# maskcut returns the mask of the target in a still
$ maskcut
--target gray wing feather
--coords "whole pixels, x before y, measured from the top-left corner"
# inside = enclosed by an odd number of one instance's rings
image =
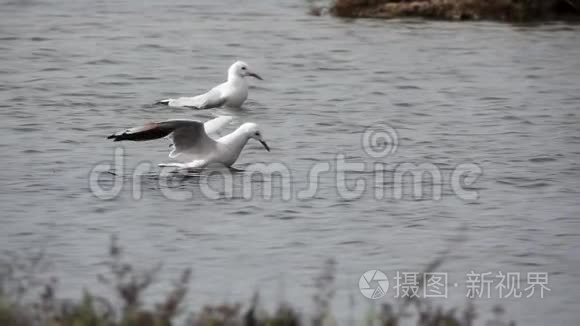
[[[208,136],[204,128],[204,124],[198,121],[188,120],[171,120],[163,122],[163,123],[174,131],[169,135],[174,146],[174,148],[168,157],[175,158],[183,154],[187,154],[189,160],[198,159],[202,159],[213,152],[216,146],[216,142]]]
[[[169,99],[160,101],[160,103],[166,103],[170,106],[181,107],[187,107],[195,109],[209,109],[217,107],[224,105],[226,101],[225,97],[222,96],[222,92],[216,87],[204,94],[193,97],[182,97],[175,99]]]
[[[215,139],[219,138],[219,132],[234,119],[233,118],[232,116],[219,116],[211,120],[205,122],[204,125],[205,131],[208,136]]]
[[[222,106],[226,101],[225,97],[222,96],[221,91],[215,88],[206,93],[193,98],[190,105],[186,103],[185,107],[189,107],[202,110],[214,108]]]
[[[161,123],[151,122],[141,127],[137,127],[126,130],[122,132],[116,133],[107,137],[109,139],[113,139],[113,141],[122,141],[126,140],[133,141],[144,141],[157,139],[165,137],[171,133],[174,129],[169,128]]]
[[[205,159],[214,152],[217,143],[206,134],[203,122],[192,120],[168,120],[161,122],[155,122],[149,123],[142,127],[132,128],[110,136],[107,138],[116,141],[130,140],[133,141],[144,141],[163,138],[169,136],[173,144],[174,148],[169,156],[173,158],[177,157],[182,154],[187,154],[188,159]]]

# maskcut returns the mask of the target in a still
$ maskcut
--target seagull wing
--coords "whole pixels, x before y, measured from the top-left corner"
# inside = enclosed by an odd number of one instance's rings
[[[159,101],[158,103],[165,104],[170,106],[179,107],[186,107],[203,110],[212,108],[219,107],[225,104],[226,98],[223,94],[220,85],[215,87],[206,93],[197,96],[191,97],[182,97],[174,99],[167,99]]]
[[[121,132],[119,132],[107,137],[109,139],[113,139],[114,142],[127,140],[132,141],[144,141],[157,139],[162,138],[168,136],[174,130],[170,128],[162,122],[151,122],[139,127],[131,128]]]
[[[205,122],[204,125],[206,134],[210,137],[215,139],[219,138],[219,131],[225,127],[227,125],[233,120],[233,116],[220,116],[218,117],[213,119]]]
[[[219,116],[219,117],[209,120],[204,123],[204,128],[207,135],[211,138],[215,140],[220,138],[221,136],[219,132],[222,128],[228,124],[233,120],[233,116]],[[170,146],[174,146],[171,135],[167,137],[171,141]]]
[[[169,120],[161,122],[152,122],[142,127],[132,128],[110,136],[107,138],[116,141],[122,141],[126,140],[135,141],[144,141],[163,138],[169,136],[174,146],[169,156],[171,158],[176,158],[183,155],[185,159],[190,161],[195,160],[208,160],[211,155],[216,152],[217,143],[213,139],[209,137],[205,131],[204,124],[198,121],[192,120]]]

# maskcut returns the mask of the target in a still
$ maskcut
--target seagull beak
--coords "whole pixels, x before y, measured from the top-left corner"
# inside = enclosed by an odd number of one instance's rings
[[[266,142],[262,140],[259,140],[259,141],[264,147],[269,153],[270,151],[270,149]]]
[[[248,76],[250,76],[260,80],[262,80],[264,79],[257,74],[252,72],[248,72]]]

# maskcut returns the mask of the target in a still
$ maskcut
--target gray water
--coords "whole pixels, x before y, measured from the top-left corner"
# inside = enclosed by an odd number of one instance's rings
[[[541,272],[549,273],[549,289],[544,298],[500,299],[494,291],[491,299],[477,300],[484,312],[496,303],[505,306],[510,317],[525,325],[574,325],[580,296],[580,226],[578,222],[580,178],[580,25],[513,26],[508,24],[362,20],[355,21],[308,16],[302,1],[243,2],[233,1],[57,1],[13,0],[0,3],[1,209],[0,249],[5,250],[43,250],[54,264],[64,295],[78,295],[81,286],[95,286],[95,272],[102,270],[110,234],[118,234],[134,262],[145,267],[162,261],[167,278],[190,265],[194,271],[190,301],[194,305],[247,300],[256,289],[268,301],[289,300],[308,312],[315,277],[328,257],[338,261],[335,305],[339,320],[349,318],[351,296],[357,310],[366,310],[370,303],[358,292],[358,279],[366,270],[380,269],[392,279],[397,271],[418,271],[451,248],[440,270],[449,273],[449,282],[463,284],[468,272]],[[248,173],[234,173],[234,195],[210,200],[199,191],[205,177],[173,178],[170,185],[161,185],[156,166],[132,178],[132,169],[142,162],[167,162],[167,142],[125,143],[124,169],[115,171],[124,187],[118,197],[103,201],[90,192],[89,173],[97,163],[111,161],[117,144],[104,139],[110,133],[148,121],[182,117],[208,120],[214,112],[152,106],[153,101],[168,96],[195,95],[224,80],[227,67],[238,58],[247,61],[265,80],[251,80],[250,96],[243,110],[232,112],[238,124],[247,120],[258,123],[272,150],[269,154],[251,140],[235,167],[243,169],[254,163],[284,163],[290,172],[291,199],[284,199],[280,182],[273,182],[273,198],[257,194],[248,200],[239,194]],[[484,173],[468,187],[480,197],[466,200],[449,190],[449,180],[442,180],[442,198],[375,198],[376,189],[393,190],[392,180],[376,183],[375,163],[432,163],[446,175],[460,164],[476,164]],[[347,179],[367,181],[365,192],[353,200],[340,196],[334,172],[320,174],[317,193],[306,199],[294,195],[308,186],[308,171],[316,164],[329,162],[336,171],[335,155],[343,154],[348,162],[364,163],[364,171],[347,174]],[[364,151],[361,142],[366,127],[387,123],[398,134],[398,148],[388,156],[375,158]],[[436,301],[447,306],[465,303],[465,288],[450,289],[450,299]],[[165,188],[191,192],[191,199],[180,201],[166,199]],[[131,184],[140,179],[143,197],[135,200]],[[259,190],[266,184],[254,178],[249,187]],[[103,174],[100,181],[111,186],[114,176]],[[384,300],[394,302],[392,289]]]

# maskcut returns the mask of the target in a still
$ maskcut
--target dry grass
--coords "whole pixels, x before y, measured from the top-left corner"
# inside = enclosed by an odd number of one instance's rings
[[[419,17],[431,19],[458,20],[489,20],[512,21],[525,21],[539,19],[551,19],[580,17],[580,0],[336,0],[330,5],[329,12],[334,15],[341,17],[361,18],[365,17],[371,18]]]
[[[207,305],[198,310],[185,308],[184,301],[188,290],[191,273],[189,269],[184,271],[159,303],[147,306],[143,303],[149,294],[150,286],[156,282],[159,266],[141,272],[126,261],[122,250],[114,237],[109,248],[108,274],[98,276],[100,283],[112,290],[112,297],[97,296],[87,291],[78,300],[63,300],[56,297],[56,280],[39,277],[38,272],[44,270],[43,257],[0,256],[0,326],[164,326],[177,324],[195,326],[263,326],[338,325],[330,306],[335,294],[336,261],[327,260],[315,280],[310,314],[306,318],[286,302],[280,302],[275,312],[265,311],[260,305],[259,295],[255,294],[248,304],[233,304]],[[389,326],[402,325],[439,326],[443,325],[466,326],[474,325],[475,315],[474,306],[469,302],[465,308],[444,310],[419,297],[390,304],[383,304],[378,311],[371,310],[367,315],[352,319],[363,321],[367,325],[378,325]],[[493,320],[489,321],[495,325],[509,325],[503,322],[503,309],[497,309]],[[443,257],[427,265],[423,272],[435,271],[443,261]]]

